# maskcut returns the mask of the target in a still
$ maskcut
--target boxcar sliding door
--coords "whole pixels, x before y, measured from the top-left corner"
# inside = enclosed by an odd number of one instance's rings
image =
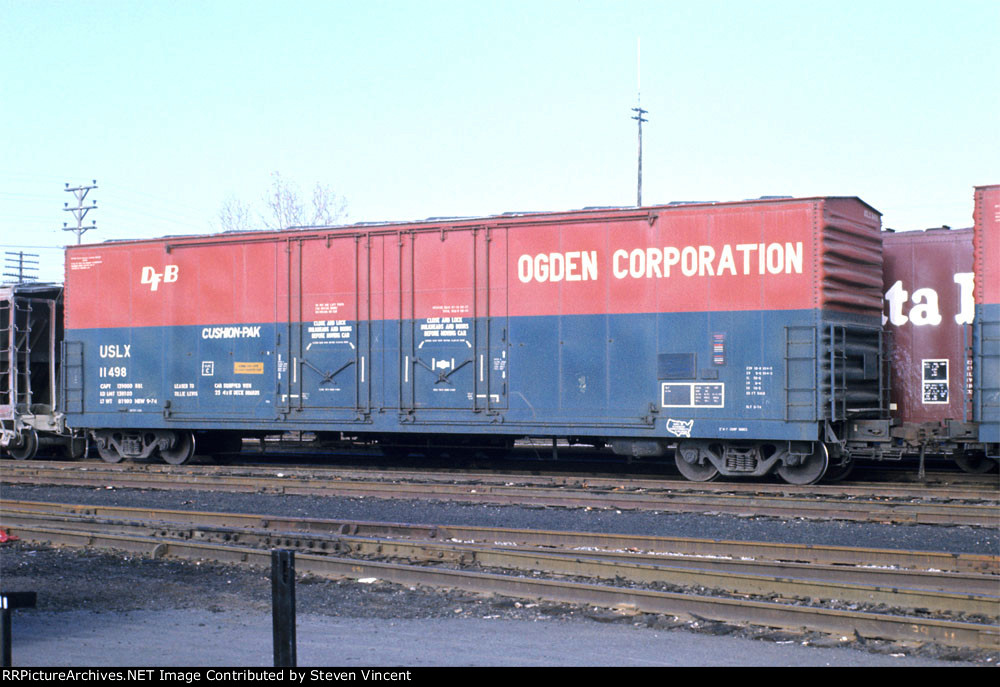
[[[288,304],[287,353],[289,364],[289,394],[285,403],[290,412],[322,409],[332,411],[321,415],[322,420],[351,421],[367,419],[371,408],[371,351],[369,239],[367,235],[351,233],[333,233],[320,236],[313,235],[288,239],[288,266],[286,295]]]
[[[489,415],[507,408],[507,375],[506,230],[481,226],[407,231],[400,234],[400,408],[420,422],[420,409],[466,410]]]

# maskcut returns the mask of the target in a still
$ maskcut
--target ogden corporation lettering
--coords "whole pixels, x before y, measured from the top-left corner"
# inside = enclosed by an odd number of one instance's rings
[[[759,275],[801,274],[803,269],[803,242],[756,243],[712,245],[621,248],[612,251],[607,268],[615,279],[638,279]],[[523,283],[536,282],[589,281],[598,279],[600,258],[598,251],[571,251],[560,253],[523,254],[519,257],[517,266],[518,278]]]

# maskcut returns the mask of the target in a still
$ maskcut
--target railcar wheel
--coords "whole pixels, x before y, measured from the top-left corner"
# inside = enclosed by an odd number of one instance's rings
[[[111,444],[103,445],[99,438],[95,443],[100,457],[105,463],[115,464],[124,460],[124,456]]]
[[[187,463],[195,456],[195,439],[191,432],[184,431],[178,433],[177,440],[173,449],[166,450],[160,449],[160,455],[164,462],[173,465],[182,465]]]
[[[989,472],[993,467],[997,465],[996,461],[986,457],[984,453],[963,453],[954,454],[954,459],[956,463],[964,472],[972,474],[983,474]]]
[[[796,485],[807,485],[814,484],[824,477],[829,466],[829,453],[824,443],[817,442],[817,448],[812,454],[803,457],[802,462],[793,466],[782,464],[776,471],[778,475],[788,483]]]
[[[702,463],[690,462],[683,457],[688,452],[679,447],[675,451],[675,463],[678,470],[685,479],[696,482],[706,482],[713,481],[719,477],[719,471],[711,462],[706,460]],[[691,452],[696,458],[697,450]]]
[[[8,446],[12,457],[16,460],[28,460],[32,459],[37,455],[39,444],[38,436],[34,429],[29,429],[21,433],[20,441],[15,445]]]

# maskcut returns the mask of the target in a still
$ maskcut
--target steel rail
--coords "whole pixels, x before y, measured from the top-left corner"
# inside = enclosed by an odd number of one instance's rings
[[[21,463],[5,464],[23,469],[40,468],[119,473],[124,472],[145,472],[157,474],[170,474],[182,470],[191,474],[272,478],[277,476],[310,480],[334,479],[360,481],[377,480],[407,482],[512,486],[512,482],[520,486],[565,487],[585,489],[609,489],[623,491],[656,490],[677,493],[756,495],[761,496],[801,496],[912,500],[925,499],[971,502],[1000,503],[1000,482],[976,482],[954,486],[926,483],[843,483],[801,486],[760,482],[719,482],[697,483],[678,479],[620,476],[604,476],[584,473],[530,474],[516,470],[506,471],[483,471],[430,469],[416,470],[377,467],[369,468],[331,466],[319,467],[283,466],[245,466],[189,465],[181,467],[156,463],[82,464],[78,462],[34,462],[27,464]]]
[[[334,495],[383,498],[435,498],[472,503],[531,504],[547,506],[613,508],[678,512],[715,512],[742,515],[851,520],[869,522],[960,525],[995,527],[1000,523],[1000,505],[913,503],[867,499],[848,500],[796,497],[743,496],[730,494],[680,493],[669,490],[631,492],[615,489],[526,488],[504,485],[417,484],[406,482],[301,479],[284,473],[271,474],[265,477],[248,477],[198,473],[182,470],[155,473],[91,469],[66,470],[29,467],[3,471],[0,480],[9,483],[54,483],[99,486],[115,485],[129,488],[207,490],[304,495]]]
[[[156,520],[164,522],[294,532],[305,537],[313,534],[346,535],[374,538],[411,539],[481,543],[497,546],[557,548],[577,551],[640,552],[647,555],[685,556],[700,560],[795,562],[814,566],[829,566],[845,571],[851,566],[861,565],[884,570],[931,570],[955,573],[985,573],[1000,575],[1000,556],[978,554],[740,541],[672,537],[522,529],[455,525],[430,525],[293,517],[265,514],[250,514],[5,500],[0,502],[3,512],[25,512],[80,515],[128,520]]]
[[[296,557],[296,572],[336,578],[374,578],[398,584],[451,588],[470,592],[628,610],[637,613],[652,613],[699,618],[741,625],[747,624],[905,641],[930,641],[950,646],[1000,650],[1000,630],[996,625],[929,619],[801,606],[772,602],[702,596],[695,594],[624,588],[598,584],[561,581],[435,567],[361,560],[299,553]],[[210,544],[186,541],[171,541],[138,535],[128,536],[60,530],[38,530],[31,537],[58,537],[65,545],[116,549],[165,557],[267,566],[270,562],[270,551],[240,546]]]
[[[971,614],[1000,619],[1000,577],[919,573],[919,577],[931,579],[946,589],[922,589],[914,586],[918,575],[907,571],[892,573],[910,588],[872,582],[887,571],[868,569],[860,571],[867,581],[850,583],[825,579],[814,569],[811,578],[790,575],[807,567],[788,563],[776,575],[714,568],[725,567],[702,560],[698,566],[679,566],[650,554],[623,554],[592,551],[518,550],[487,544],[447,541],[382,539],[325,533],[308,533],[269,528],[196,526],[162,520],[111,519],[67,514],[14,511],[4,507],[2,514],[4,526],[20,536],[40,531],[66,530],[151,536],[179,540],[192,540],[268,548],[290,548],[306,552],[386,557],[394,559],[504,569],[647,584],[660,584],[705,588],[738,595],[775,595],[786,598],[828,599],[861,604],[879,604],[890,607],[927,610],[947,614]]]

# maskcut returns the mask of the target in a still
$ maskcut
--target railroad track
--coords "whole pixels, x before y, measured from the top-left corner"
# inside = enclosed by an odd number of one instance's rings
[[[499,528],[411,525],[253,515],[5,501],[0,508],[0,526],[24,540],[57,545],[125,550],[154,556],[267,566],[274,548],[294,549],[297,572],[337,578],[377,578],[391,583],[458,589],[473,592],[701,619],[739,625],[754,625],[910,642],[916,641],[992,651],[1000,650],[1000,557],[994,556],[638,536],[518,530]]]
[[[857,484],[799,487],[776,484],[714,483],[703,485],[680,481],[565,475],[500,474],[489,472],[423,471],[276,467],[171,466],[156,464],[5,463],[0,479],[8,484],[47,484],[148,489],[202,490],[409,499],[434,499],[470,503],[648,510],[667,512],[708,513],[869,522],[976,526],[996,528],[1000,523],[1000,492],[987,481],[982,487],[900,484]]]

